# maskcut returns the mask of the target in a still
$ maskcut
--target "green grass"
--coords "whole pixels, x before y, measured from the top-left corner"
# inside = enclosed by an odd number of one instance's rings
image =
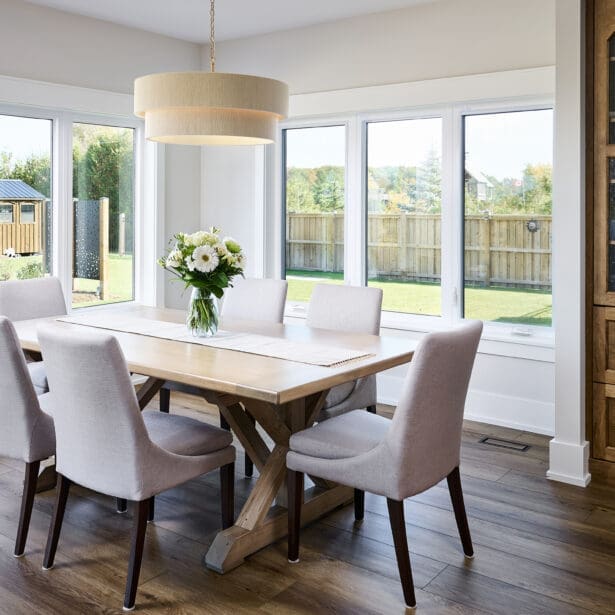
[[[466,288],[465,299],[465,317],[483,320],[519,324],[550,326],[552,321],[552,297],[550,292],[545,291],[509,288],[477,288]],[[409,282],[401,282],[385,280],[370,280],[368,285],[383,288],[383,309],[387,311],[428,315],[440,315],[441,306],[440,285],[431,283]],[[342,284],[344,274],[290,270],[286,273],[289,285],[288,300],[308,302],[315,284],[324,282]]]
[[[96,294],[100,283],[98,280],[75,279],[73,283],[73,307],[81,307],[127,301],[133,300],[133,259],[132,255],[121,256],[117,254],[110,254],[109,259],[109,296],[102,300],[98,299]]]

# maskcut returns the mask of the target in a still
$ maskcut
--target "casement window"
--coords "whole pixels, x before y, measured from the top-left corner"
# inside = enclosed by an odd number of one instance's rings
[[[141,129],[137,119],[14,106],[0,107],[0,180],[14,180],[0,182],[0,195],[13,193],[19,212],[0,202],[0,220],[5,226],[0,238],[0,279],[21,279],[52,275],[59,276],[70,291],[68,301],[74,308],[135,300],[135,256],[138,249],[135,239],[135,216],[139,207],[137,181],[141,163],[137,144]],[[15,258],[2,257],[6,250],[15,254]]]
[[[325,282],[376,286],[383,289],[383,325],[425,331],[447,326],[463,318],[478,318],[488,323],[487,334],[520,337],[541,336],[552,327],[551,251],[553,112],[548,101],[523,101],[442,106],[405,112],[355,114],[343,117],[289,121],[282,125],[283,273],[289,281],[289,315],[300,316],[307,304],[314,284]]]

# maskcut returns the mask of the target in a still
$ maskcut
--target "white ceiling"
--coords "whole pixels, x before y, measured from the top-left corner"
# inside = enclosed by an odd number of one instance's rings
[[[354,16],[386,11],[434,1],[430,0],[218,0],[216,7],[216,40],[239,38],[343,19]],[[34,4],[46,6],[63,11],[82,15],[194,42],[203,43],[209,39],[209,0],[28,0]]]

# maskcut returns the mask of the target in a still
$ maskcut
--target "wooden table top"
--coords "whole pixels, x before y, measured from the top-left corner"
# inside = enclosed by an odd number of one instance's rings
[[[354,360],[340,366],[322,367],[235,351],[123,332],[111,332],[119,341],[131,371],[148,376],[190,385],[219,392],[276,404],[287,403],[350,381],[409,362],[417,343],[401,338],[338,332],[297,325],[281,325],[250,321],[227,320],[220,324],[225,330],[249,332],[296,341],[308,342],[369,352],[372,356]],[[172,322],[183,322],[186,316],[183,311],[133,305],[113,311],[119,314]],[[50,318],[14,322],[22,346],[25,350],[40,351],[36,328],[43,322],[56,319]],[[82,325],[57,321],[58,325],[72,331],[84,330]]]

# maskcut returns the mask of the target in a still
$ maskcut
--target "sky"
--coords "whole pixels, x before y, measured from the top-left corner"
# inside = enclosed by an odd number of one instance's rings
[[[541,163],[552,164],[553,152],[553,110],[534,111],[467,116],[465,129],[466,137],[466,158],[473,168],[500,179],[507,177],[521,177],[523,169],[528,163],[536,164]],[[368,127],[368,164],[375,167],[388,166],[414,166],[420,163],[431,150],[440,153],[442,124],[440,118],[370,123]],[[345,158],[345,128],[341,126],[287,130],[287,153],[289,166],[311,168],[326,165],[343,166]]]
[[[49,154],[51,150],[51,120],[46,120],[0,115],[0,152],[4,151],[12,153],[14,160],[24,159],[33,154]]]

